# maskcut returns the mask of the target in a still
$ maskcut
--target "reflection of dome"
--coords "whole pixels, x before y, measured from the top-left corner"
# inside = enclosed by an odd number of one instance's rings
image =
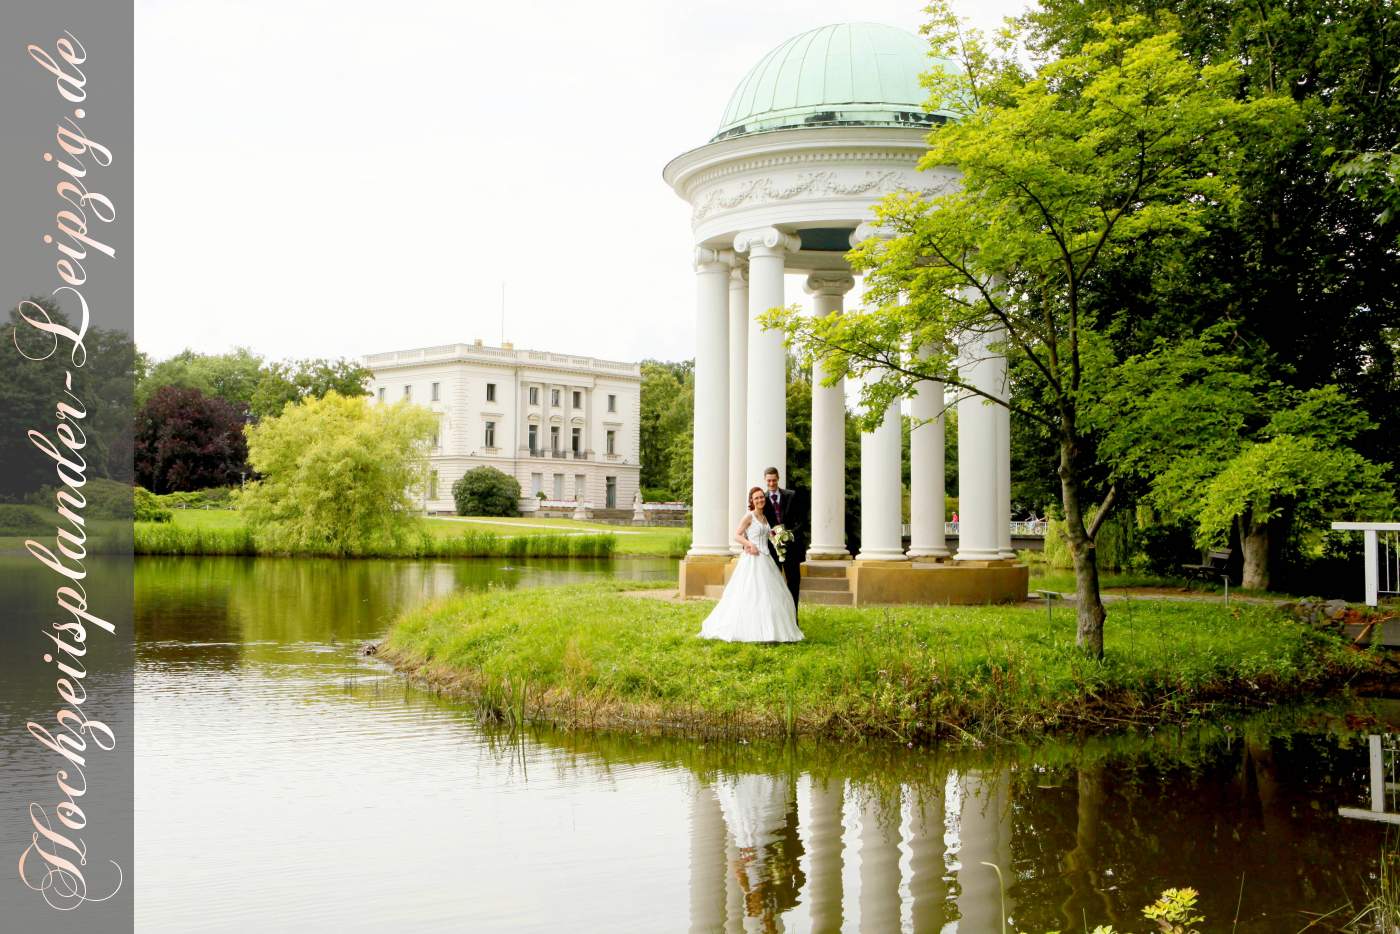
[[[832,24],[792,37],[764,56],[749,72],[734,91],[714,140],[782,128],[841,125],[915,126],[941,122],[947,115],[923,111],[929,93],[920,85],[920,75],[935,65],[953,69],[953,63],[929,57],[927,44],[921,37],[891,26],[870,23]]]

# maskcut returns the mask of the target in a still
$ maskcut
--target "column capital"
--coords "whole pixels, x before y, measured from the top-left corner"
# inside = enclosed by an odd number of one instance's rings
[[[735,258],[734,253],[728,250],[715,250],[703,247],[696,247],[694,251],[694,265],[698,271],[707,266],[718,265],[729,267],[733,266]]]
[[[854,248],[864,241],[873,237],[884,239],[891,239],[895,234],[887,227],[870,222],[862,222],[851,234],[849,238],[850,245]]]
[[[854,286],[854,277],[848,274],[831,272],[809,274],[804,286],[806,293],[814,295],[842,296],[851,290]]]
[[[797,252],[801,247],[801,241],[797,236],[775,227],[770,226],[743,231],[736,235],[734,241],[734,248],[736,252],[752,255],[780,255],[784,252]]]
[[[746,289],[748,285],[748,269],[746,265],[741,264],[736,261],[732,267],[730,273],[730,286],[731,290],[739,290]]]

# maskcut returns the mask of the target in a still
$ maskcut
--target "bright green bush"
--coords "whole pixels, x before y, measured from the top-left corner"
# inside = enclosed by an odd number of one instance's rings
[[[169,523],[173,517],[172,511],[161,503],[161,498],[142,487],[138,486],[134,490],[134,521],[146,522]]]

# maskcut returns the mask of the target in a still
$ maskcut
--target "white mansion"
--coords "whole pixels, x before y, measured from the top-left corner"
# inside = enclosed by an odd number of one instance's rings
[[[639,483],[640,366],[635,364],[562,354],[516,349],[507,341],[500,347],[486,346],[479,341],[368,355],[362,361],[373,374],[369,390],[378,402],[410,401],[439,414],[439,426],[431,458],[432,469],[423,506],[429,512],[455,512],[451,487],[469,468],[492,466],[516,478],[522,490],[521,511],[582,506],[593,514],[602,510],[626,510],[629,518]]]

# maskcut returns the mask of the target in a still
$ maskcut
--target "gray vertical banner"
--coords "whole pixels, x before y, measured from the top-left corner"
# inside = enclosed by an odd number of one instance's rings
[[[0,931],[120,934],[134,929],[133,803],[132,450],[134,366],[133,291],[133,10],[120,0],[17,0],[0,5],[0,303],[6,317],[0,341],[0,700]]]

